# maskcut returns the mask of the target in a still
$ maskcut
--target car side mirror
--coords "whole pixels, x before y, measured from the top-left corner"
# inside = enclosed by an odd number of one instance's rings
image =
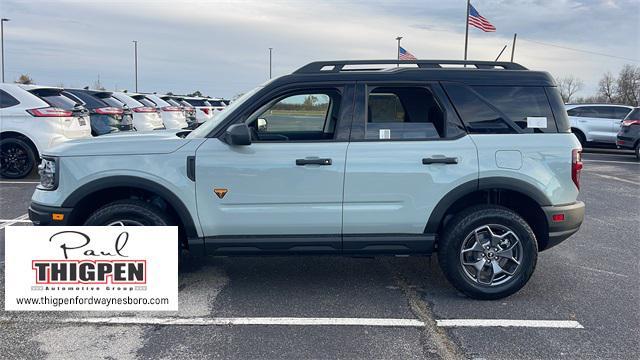
[[[266,119],[262,118],[258,118],[257,121],[257,129],[259,132],[263,132],[267,131],[268,125],[268,123]]]
[[[246,124],[243,123],[239,124],[235,124],[228,127],[225,133],[225,139],[228,144],[233,145],[242,146],[251,144],[251,133],[249,128]]]

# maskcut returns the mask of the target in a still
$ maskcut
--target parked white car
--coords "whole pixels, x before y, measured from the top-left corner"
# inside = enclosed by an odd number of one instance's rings
[[[212,98],[208,98],[207,101],[211,106],[213,111],[212,113],[214,118],[219,112],[220,112],[224,110],[227,106],[223,99]]]
[[[607,104],[567,104],[565,106],[570,122],[571,129],[583,146],[587,143],[599,143],[616,145],[616,137],[622,121],[633,108],[631,106]]]
[[[133,126],[138,131],[148,131],[164,129],[165,128],[160,114],[154,105],[148,106],[137,100],[132,97],[139,94],[133,93],[115,92],[111,95],[128,106],[127,107],[131,109],[133,113]]]
[[[35,168],[41,153],[56,145],[72,139],[85,138],[91,137],[91,129],[88,113],[85,109],[76,111],[62,108],[55,104],[55,99],[64,90],[59,88],[10,84],[0,84],[0,176],[7,178],[22,178],[26,176]],[[42,98],[29,91],[47,92],[52,96]]]
[[[155,94],[144,94],[145,99],[154,103],[160,112],[162,120],[166,129],[184,129],[188,127],[186,117],[182,107],[173,105],[164,100]],[[143,102],[143,100],[139,100],[139,101]]]
[[[186,105],[193,106],[196,110],[196,119],[198,124],[201,124],[213,118],[213,111],[212,106],[208,103],[206,98],[196,97],[184,97],[182,102]]]

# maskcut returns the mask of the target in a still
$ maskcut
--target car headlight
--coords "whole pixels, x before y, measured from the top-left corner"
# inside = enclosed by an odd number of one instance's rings
[[[58,176],[57,159],[53,158],[42,158],[41,164],[38,167],[38,172],[40,176],[40,184],[37,188],[44,190],[55,190],[58,185]]]

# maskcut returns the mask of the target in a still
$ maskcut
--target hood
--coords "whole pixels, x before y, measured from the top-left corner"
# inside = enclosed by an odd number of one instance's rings
[[[138,132],[130,132],[114,133],[91,138],[71,140],[44,151],[44,155],[61,157],[76,156],[98,156],[127,155],[160,154],[164,154],[174,152],[191,141],[177,136],[177,131],[166,130],[168,131]]]

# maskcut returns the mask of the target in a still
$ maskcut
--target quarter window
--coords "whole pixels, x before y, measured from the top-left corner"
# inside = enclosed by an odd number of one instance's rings
[[[369,92],[367,107],[366,139],[373,140],[404,140],[437,139],[444,136],[445,118],[443,111],[430,90],[424,87],[378,87]]]
[[[13,106],[19,104],[19,101],[12,96],[10,95],[6,92],[2,90],[0,90],[0,108],[5,108]]]
[[[469,133],[486,134],[500,134],[517,133],[514,127],[509,123],[508,119],[486,103],[473,91],[464,85],[452,83],[446,83],[444,86],[447,92],[466,127]]]

